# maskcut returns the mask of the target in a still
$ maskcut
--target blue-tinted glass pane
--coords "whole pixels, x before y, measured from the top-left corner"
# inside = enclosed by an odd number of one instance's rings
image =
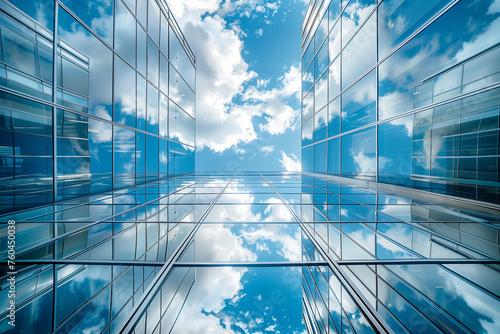
[[[136,127],[136,87],[135,82],[136,76],[136,72],[119,58],[115,56],[115,68],[114,73],[115,77],[114,94],[114,109],[113,120],[118,123],[132,127]]]

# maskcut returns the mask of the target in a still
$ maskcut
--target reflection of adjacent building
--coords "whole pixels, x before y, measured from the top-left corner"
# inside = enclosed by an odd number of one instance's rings
[[[468,196],[467,192],[474,194],[482,190],[494,199],[498,183],[498,167],[499,141],[498,137],[500,93],[498,89],[486,90],[478,94],[469,95],[468,93],[497,82],[500,72],[491,72],[487,69],[483,69],[484,64],[495,63],[500,55],[500,49],[496,48],[472,57],[423,81],[415,87],[413,108],[424,108],[414,116],[412,146],[412,180],[436,183],[435,188],[449,189],[454,192]],[[436,104],[453,98],[453,102],[447,102],[431,109],[425,109],[427,105]],[[465,94],[469,96],[460,99],[454,98]]]

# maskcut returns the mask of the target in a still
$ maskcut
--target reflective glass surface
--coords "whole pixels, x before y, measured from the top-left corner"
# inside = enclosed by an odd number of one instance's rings
[[[2,111],[6,120],[0,132],[2,143],[2,187],[5,191],[0,198],[0,212],[16,211],[29,207],[157,180],[174,174],[179,175],[194,171],[195,76],[196,62],[193,52],[167,6],[154,1],[123,0],[82,2],[67,0],[56,3],[49,1],[2,1],[0,17],[0,88],[2,96]],[[171,126],[175,130],[169,138],[169,105],[175,101],[183,114]],[[178,112],[172,108],[173,120]],[[169,63],[174,66],[169,76]],[[57,34],[54,46],[54,30]]]
[[[471,2],[399,0],[367,1],[352,0],[348,1],[325,1],[323,5],[310,3],[303,25],[302,68],[302,147],[308,158],[302,160],[302,171],[324,170],[321,166],[315,167],[314,162],[323,165],[322,160],[312,156],[310,145],[340,135],[341,149],[337,150],[337,143],[327,150],[328,161],[342,161],[340,168],[328,168],[328,173],[350,177],[358,177],[354,171],[369,170],[373,180],[438,193],[495,203],[499,202],[498,162],[500,158],[498,147],[500,128],[498,121],[500,104],[497,98],[500,76],[498,57],[500,53],[500,40],[495,33],[500,13],[494,0]],[[310,129],[309,118],[324,107],[324,87],[326,80],[328,85],[329,118],[327,139],[322,135],[305,140]],[[362,138],[370,141],[372,156],[366,154],[366,146],[354,142],[352,138]],[[328,80],[323,79],[324,61],[328,58]],[[328,57],[324,55],[322,43],[324,39],[328,40]],[[368,128],[376,128],[374,135]],[[342,119],[339,125],[337,115]]]
[[[116,332],[133,330],[145,333],[198,331],[202,325],[204,331],[279,329],[346,331],[377,333],[379,326],[410,333],[422,328],[438,332],[496,332],[497,306],[500,301],[498,283],[498,214],[489,214],[423,201],[397,193],[368,189],[355,184],[297,173],[246,173],[235,174],[192,174],[71,200],[2,217],[16,220],[18,263],[16,303],[23,305],[16,315],[30,320],[16,326],[16,332],[36,333],[77,331]],[[6,310],[9,287],[6,275],[0,292]],[[0,321],[0,328],[7,329],[9,319],[4,312]],[[57,282],[55,304],[53,297],[54,277]],[[21,265],[23,260],[35,261],[32,266]],[[1,233],[6,236],[7,226],[3,224]],[[1,256],[7,257],[6,247]]]

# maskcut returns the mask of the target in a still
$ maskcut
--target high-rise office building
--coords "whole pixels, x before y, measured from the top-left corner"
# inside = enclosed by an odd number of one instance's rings
[[[303,25],[302,90],[302,155],[303,171],[329,174],[393,184],[449,195],[498,203],[499,121],[500,91],[498,85],[500,78],[499,45],[500,37],[496,30],[500,14],[496,1],[387,1],[311,1]]]
[[[314,209],[303,215],[304,229],[306,242],[331,263],[328,270],[304,270],[305,319],[310,333],[360,332],[429,333],[493,333],[498,331],[499,273],[499,194],[500,36],[497,31],[500,20],[498,1],[422,1],[404,0],[363,1],[311,0],[302,25],[302,171],[315,179],[318,186],[304,191],[302,205],[312,203]],[[307,257],[313,260],[317,253],[311,252]],[[339,188],[338,183],[355,187]]]
[[[2,182],[0,212],[10,212],[28,207],[139,184],[194,171],[195,73],[195,57],[164,1],[58,1],[23,1],[0,1],[1,56],[0,60],[1,138],[0,166]]]

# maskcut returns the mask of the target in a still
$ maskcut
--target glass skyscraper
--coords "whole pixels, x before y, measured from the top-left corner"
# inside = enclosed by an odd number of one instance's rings
[[[499,331],[499,218],[500,214],[499,193],[500,36],[498,29],[500,10],[497,1],[414,1],[410,0],[356,1],[310,1],[302,26],[302,171],[318,186],[303,191],[302,207],[312,204],[313,209],[302,213],[305,245],[315,249],[306,256],[312,260],[319,256],[330,263],[329,269],[304,270],[304,317],[309,333],[404,333],[494,333]]]
[[[164,0],[46,1],[0,0],[1,187],[0,228],[0,327],[1,333],[222,333],[499,333],[500,327],[500,207],[498,199],[500,84],[500,8],[497,1],[415,1],[411,0],[359,1],[310,1],[303,23],[302,90],[302,172],[194,173],[196,86],[196,58]]]
[[[71,1],[34,1],[14,0],[0,2],[0,17],[1,51],[0,60],[1,138],[0,165],[2,185],[0,200],[0,212],[10,212],[29,207],[140,184],[194,171],[195,75],[195,57],[164,1]]]

